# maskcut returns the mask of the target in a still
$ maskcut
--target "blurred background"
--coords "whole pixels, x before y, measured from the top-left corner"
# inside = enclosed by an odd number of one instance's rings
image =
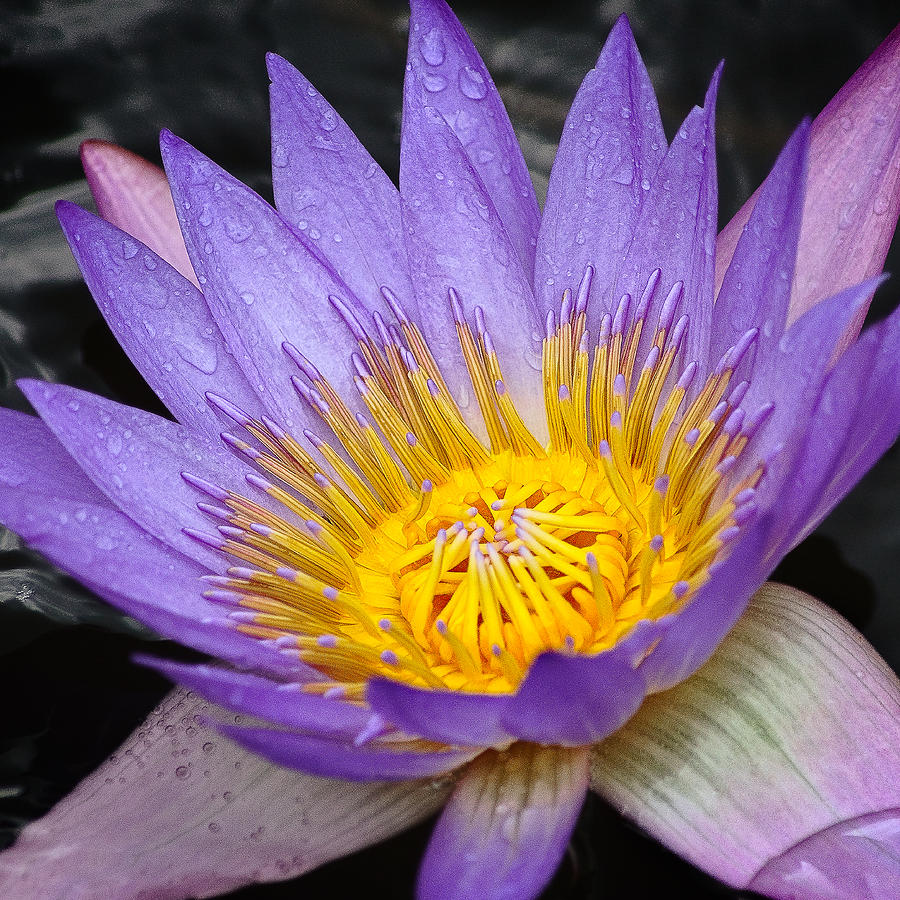
[[[13,381],[22,376],[64,382],[159,412],[161,408],[111,337],[80,279],[52,211],[60,197],[92,207],[77,159],[83,139],[105,137],[158,162],[157,131],[168,126],[271,200],[264,52],[272,49],[292,61],[317,85],[390,175],[396,179],[401,95],[408,11],[395,0],[193,0],[139,0],[127,4],[105,0],[3,0],[0,12],[0,95],[3,99],[3,137],[0,143],[0,405],[28,409]],[[571,98],[619,13],[627,11],[657,90],[668,135],[702,94],[717,60],[727,59],[718,115],[720,226],[726,222],[763,178],[781,146],[803,115],[815,115],[896,23],[896,6],[871,0],[734,0],[631,0],[509,4],[460,0],[454,5],[491,70],[519,136],[541,200]],[[62,576],[0,527],[0,681],[4,696],[0,727],[0,847],[11,842],[20,826],[42,813],[116,747],[167,690],[167,683],[129,661],[154,638]],[[782,564],[776,576],[824,599],[857,625],[896,669],[900,668],[900,454],[895,447],[826,522]],[[565,860],[545,898],[737,897],[629,826],[597,799],[587,803]],[[363,889],[371,900],[411,897],[414,873],[432,824],[428,824],[293,882],[249,888],[230,896],[245,898],[340,898]],[[872,316],[882,316],[896,305],[900,292],[896,278],[879,291]],[[178,653],[177,649],[155,643],[155,653]],[[898,271],[896,247],[886,269]]]

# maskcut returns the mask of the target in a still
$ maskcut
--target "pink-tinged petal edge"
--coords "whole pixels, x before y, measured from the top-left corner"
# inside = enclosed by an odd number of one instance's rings
[[[100,216],[140,240],[196,286],[197,282],[182,238],[166,176],[161,168],[128,150],[110,142],[93,139],[81,144],[81,159],[83,168]]]
[[[815,599],[793,589],[771,583],[764,586],[707,664],[687,681],[669,691],[650,697],[636,716],[615,735],[594,748],[591,787],[677,853],[734,887],[763,889],[770,896],[801,900],[837,896],[893,898],[900,873],[900,681],[865,640],[843,619]],[[818,890],[836,879],[845,891],[839,895]],[[846,893],[847,886],[867,882],[871,893]],[[884,876],[873,880],[866,875],[874,858]],[[865,839],[874,834],[878,847]]]
[[[822,299],[881,272],[900,212],[900,26],[896,27],[814,120],[811,132],[808,181],[788,318],[793,320]],[[716,250],[716,290],[721,286],[726,269],[759,191],[753,194],[719,235]],[[863,324],[864,309],[846,333],[842,349],[852,343]]]
[[[0,896],[22,898],[106,897],[163,900],[219,895],[247,884],[288,879],[396,833],[432,814],[446,800],[453,779],[430,779],[388,784],[373,782],[355,784],[319,778],[271,765],[200,724],[212,709],[189,691],[177,690],[169,695],[111,758],[46,815],[23,830],[16,844],[0,857]]]
[[[583,802],[588,782],[589,748],[570,749],[532,744],[517,744],[505,751],[483,753],[462,775],[434,831],[419,873],[417,888],[418,900],[466,900],[476,897],[486,900],[532,900],[550,880],[562,857]]]

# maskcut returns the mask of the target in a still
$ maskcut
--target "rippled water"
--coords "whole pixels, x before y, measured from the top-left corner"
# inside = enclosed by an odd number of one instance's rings
[[[13,379],[30,375],[75,385],[160,412],[160,406],[114,343],[80,280],[52,212],[55,199],[91,202],[78,165],[77,145],[88,137],[108,138],[157,160],[156,135],[166,125],[269,197],[266,49],[290,58],[321,89],[390,174],[396,176],[406,11],[400,3],[315,0],[156,2],[4,2],[0,13],[0,71],[4,134],[0,152],[0,404],[26,409]],[[624,0],[620,3],[517,4],[460,3],[456,5],[494,75],[518,131],[539,195],[543,195],[564,116],[583,73],[591,66],[608,29],[623,7],[629,14],[658,90],[668,133],[701,94],[718,58],[728,59],[718,108],[722,222],[759,182],[799,117],[817,111],[894,24],[892,5],[871,0],[738,3]],[[128,661],[150,636],[61,576],[0,528],[0,679],[5,693],[0,750],[0,834],[10,841],[17,826],[38,815],[111,751],[167,688],[161,680]],[[830,602],[863,630],[896,669],[900,666],[900,596],[896,561],[900,550],[900,454],[895,447],[823,526],[784,563],[780,576]],[[587,805],[564,866],[545,896],[555,898],[672,896],[719,897],[731,894],[622,823],[595,800]],[[370,898],[407,897],[430,824],[294,882],[239,891],[241,897],[341,897],[364,888]],[[891,309],[900,294],[897,281],[878,292],[877,311]]]

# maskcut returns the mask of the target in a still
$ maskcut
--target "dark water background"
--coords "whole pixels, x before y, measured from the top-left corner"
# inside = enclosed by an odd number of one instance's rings
[[[265,51],[274,50],[291,60],[321,89],[391,176],[397,173],[400,95],[404,65],[406,8],[389,0],[240,0],[236,2],[152,0],[131,3],[0,0],[0,405],[28,409],[13,381],[24,375],[65,382],[152,410],[161,408],[113,340],[82,283],[51,211],[58,197],[91,205],[78,162],[78,144],[90,136],[111,139],[157,162],[156,134],[166,125],[270,198]],[[685,0],[503,4],[459,1],[455,6],[495,76],[542,197],[566,110],[618,12],[628,12],[660,97],[663,118],[670,136],[692,104],[699,101],[717,59],[728,60],[719,103],[720,224],[726,222],[762,177],[801,116],[815,114],[896,23],[896,6],[871,0],[692,2]],[[42,813],[115,748],[164,692],[165,682],[128,661],[149,637],[21,546],[16,536],[0,531],[0,844],[10,842],[19,826]],[[896,446],[820,529],[785,561],[778,576],[833,604],[863,631],[895,668],[900,668],[900,454]],[[737,897],[625,824],[598,800],[587,804],[565,862],[545,898]],[[430,830],[429,824],[293,882],[246,889],[233,897],[340,898],[364,890],[370,899],[410,897],[413,874]],[[900,288],[896,280],[878,292],[876,316],[896,306]],[[886,267],[898,272],[896,252]]]

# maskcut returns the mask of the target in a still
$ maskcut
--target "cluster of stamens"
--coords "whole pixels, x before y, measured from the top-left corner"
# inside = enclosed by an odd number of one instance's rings
[[[225,605],[227,621],[245,633],[276,644],[323,674],[303,689],[361,701],[369,678],[382,676],[437,689],[494,692],[514,691],[533,659],[544,650],[594,654],[612,646],[640,620],[674,612],[705,580],[710,566],[754,511],[754,490],[763,470],[740,464],[740,456],[771,408],[746,418],[740,406],[748,386],[731,378],[757,334],[749,331],[699,385],[697,363],[678,366],[689,318],[676,318],[683,288],[678,283],[660,305],[656,323],[646,321],[661,275],[655,271],[635,308],[627,294],[601,321],[593,343],[585,326],[592,274],[589,268],[575,295],[565,292],[559,314],[549,314],[541,359],[549,444],[543,445],[525,425],[511,397],[481,311],[475,310],[473,330],[454,291],[449,292],[458,337],[484,425],[485,441],[464,419],[422,334],[386,287],[382,293],[398,324],[389,326],[376,312],[372,337],[338,297],[330,298],[356,337],[356,386],[371,419],[353,411],[296,347],[284,345],[300,372],[292,379],[300,399],[316,411],[334,440],[303,432],[310,450],[268,418],[254,419],[223,398],[209,394],[210,402],[243,429],[244,435],[222,434],[227,444],[253,464],[247,482],[268,497],[257,501],[186,474],[185,478],[215,501],[199,507],[218,523],[218,535],[188,532],[236,561],[223,576],[208,576],[207,599]]]

